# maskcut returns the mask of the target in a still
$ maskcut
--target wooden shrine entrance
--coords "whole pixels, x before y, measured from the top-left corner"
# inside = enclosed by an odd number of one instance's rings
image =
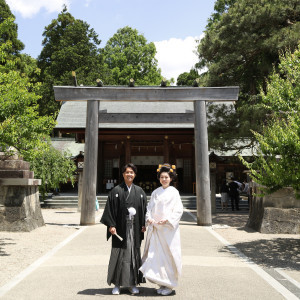
[[[136,122],[129,124],[120,123],[115,119],[123,119],[126,114],[123,112],[119,114],[114,114],[114,123],[104,123],[99,120],[97,183],[97,195],[103,193],[107,193],[116,185],[123,181],[121,167],[130,162],[136,165],[138,170],[135,183],[144,189],[149,196],[153,190],[159,186],[156,171],[159,164],[167,162],[176,166],[176,171],[178,175],[175,186],[179,190],[181,194],[193,194],[193,182],[195,182],[195,172],[194,129],[193,118],[188,124],[189,128],[179,128],[183,125],[177,121],[173,114],[169,112],[168,115],[172,115],[175,121],[171,123],[165,117],[165,113],[160,113],[159,117],[160,123],[153,122],[144,124],[140,121],[145,119],[141,115],[139,120],[133,117],[133,111],[129,114]],[[100,115],[111,115],[116,103],[101,103]],[[63,105],[61,110],[68,111],[68,106],[86,107],[85,103],[75,103],[67,102]],[[85,138],[84,133],[84,128],[82,128],[80,135],[74,136],[79,142],[83,142]],[[164,103],[160,111],[165,111],[173,103]],[[143,107],[147,106],[146,112],[150,110],[153,103],[143,103]],[[184,108],[188,107],[193,108],[192,103],[182,103]],[[157,114],[150,112],[147,117],[157,117]],[[62,118],[60,117],[57,122],[60,124]],[[86,112],[82,113],[84,119],[86,116]],[[183,113],[181,118],[187,117]],[[177,128],[169,128],[174,125]],[[193,112],[188,114],[193,116]],[[111,182],[115,184],[106,184]],[[106,125],[106,129],[102,128]],[[106,106],[107,109],[102,109]],[[192,104],[188,106],[185,104]]]
[[[85,134],[85,164],[83,174],[83,185],[81,215],[80,225],[91,225],[95,224],[95,206],[97,175],[97,164],[98,142],[98,138],[99,118],[99,105],[102,101],[150,102],[194,102],[194,119],[195,151],[196,188],[197,194],[197,224],[201,226],[208,226],[212,224],[211,210],[210,177],[208,150],[207,124],[206,115],[206,102],[230,102],[238,100],[239,87],[211,87],[207,88],[201,87],[124,87],[117,86],[111,87],[83,87],[61,86],[55,86],[54,89],[56,101],[87,101],[87,114]]]

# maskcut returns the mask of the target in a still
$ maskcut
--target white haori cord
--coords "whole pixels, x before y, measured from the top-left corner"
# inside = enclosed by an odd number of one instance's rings
[[[129,215],[129,216],[130,221],[135,214],[136,216],[136,209],[134,207],[130,207],[129,209],[128,207]]]

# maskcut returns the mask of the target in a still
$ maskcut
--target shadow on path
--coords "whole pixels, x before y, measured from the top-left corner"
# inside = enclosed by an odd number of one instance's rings
[[[180,226],[184,225],[188,225],[197,226],[197,223],[193,217],[188,213],[184,211],[180,221]]]
[[[82,291],[79,291],[78,294],[83,295],[89,295],[93,296],[100,295],[111,295],[112,289],[113,288],[102,288],[98,289],[86,289]]]
[[[86,289],[82,291],[80,291],[77,293],[81,295],[100,296],[106,296],[111,295],[113,286],[112,287],[95,289]],[[143,287],[139,287],[140,293],[133,296],[136,297],[161,297],[161,295],[158,295],[155,288]],[[127,288],[122,288],[121,286],[121,295],[131,295]],[[174,290],[170,296],[172,296],[176,295],[176,291]]]
[[[248,242],[244,242],[232,244],[237,248],[243,253],[257,264],[264,267],[273,268],[285,268],[293,270],[300,271],[300,239],[292,238],[278,238],[269,240],[264,239]],[[231,251],[225,247],[219,250],[223,252],[227,252]]]
[[[212,223],[215,224],[227,225],[231,227],[240,227],[244,228],[245,224],[246,225],[249,215],[249,213],[247,212],[225,212],[223,213],[217,213],[213,215],[212,216]]]

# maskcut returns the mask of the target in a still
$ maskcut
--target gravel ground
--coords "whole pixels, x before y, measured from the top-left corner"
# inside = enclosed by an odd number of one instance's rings
[[[27,267],[39,258],[45,254],[73,233],[79,228],[80,216],[76,208],[66,208],[62,209],[41,209],[46,225],[28,233],[0,232],[0,264],[1,268],[0,277],[0,286],[2,286]],[[279,234],[263,234],[244,228],[248,218],[248,213],[244,212],[226,213],[218,213],[213,216],[213,228],[219,234],[258,264],[264,267],[273,268],[283,268],[289,270],[291,275],[295,278],[299,277],[300,265],[300,241],[299,236],[295,235]],[[95,214],[98,216],[103,212],[101,210]],[[228,251],[226,247],[221,251]]]

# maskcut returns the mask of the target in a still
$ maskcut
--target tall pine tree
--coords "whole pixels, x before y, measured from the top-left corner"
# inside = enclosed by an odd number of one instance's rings
[[[38,65],[41,70],[41,75],[40,80],[43,82],[41,90],[40,110],[41,114],[54,114],[59,110],[59,105],[54,98],[53,85],[73,85],[73,80],[71,72],[75,71],[77,75],[78,84],[89,85],[94,85],[97,78],[101,77],[101,61],[98,48],[100,41],[94,30],[85,22],[75,18],[68,12],[65,6],[61,13],[45,29],[43,34],[44,38],[42,43],[43,48],[38,58]]]

